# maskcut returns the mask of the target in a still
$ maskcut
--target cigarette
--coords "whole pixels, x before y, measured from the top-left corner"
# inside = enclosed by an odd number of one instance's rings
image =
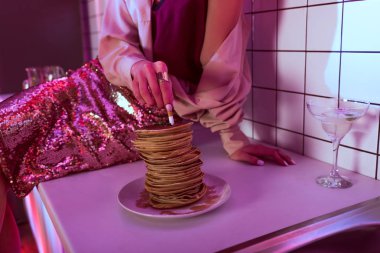
[[[167,111],[169,123],[172,125],[174,125],[173,109],[172,105],[170,104],[166,104],[165,106]]]

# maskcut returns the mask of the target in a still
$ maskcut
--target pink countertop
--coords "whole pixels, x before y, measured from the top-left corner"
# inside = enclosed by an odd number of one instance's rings
[[[308,220],[375,197],[380,196],[380,182],[358,174],[343,170],[342,174],[351,177],[354,187],[342,190],[332,190],[318,186],[314,181],[317,176],[328,173],[331,165],[295,154],[291,154],[298,165],[283,167],[267,162],[265,166],[257,167],[233,161],[226,157],[217,136],[195,127],[195,145],[201,149],[204,163],[202,169],[207,173],[218,176],[228,182],[232,191],[230,199],[222,206],[210,212],[199,216],[172,220],[142,217],[127,211],[118,204],[117,197],[118,193],[127,183],[144,176],[145,170],[143,161],[75,175],[39,184],[38,190],[64,247],[65,252],[92,252],[213,252],[218,251]]]

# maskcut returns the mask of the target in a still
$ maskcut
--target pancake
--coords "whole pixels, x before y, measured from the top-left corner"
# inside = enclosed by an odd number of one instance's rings
[[[145,183],[145,189],[149,195],[149,203],[153,208],[162,209],[175,208],[191,204],[202,198],[206,192],[207,188],[203,181],[204,175],[201,169],[202,162],[200,158],[201,152],[196,148],[192,146],[192,122],[180,124],[172,126],[157,126],[136,130],[137,139],[132,143],[144,161],[147,169]]]

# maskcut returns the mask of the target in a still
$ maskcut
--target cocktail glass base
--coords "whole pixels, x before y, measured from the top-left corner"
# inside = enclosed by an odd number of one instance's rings
[[[348,188],[352,186],[352,184],[349,179],[343,176],[334,177],[330,176],[321,176],[316,179],[317,184],[327,188],[332,188],[341,189]]]

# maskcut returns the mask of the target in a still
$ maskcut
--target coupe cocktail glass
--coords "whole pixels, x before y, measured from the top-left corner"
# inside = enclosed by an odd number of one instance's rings
[[[338,158],[338,151],[340,143],[343,138],[350,130],[354,121],[363,116],[367,111],[369,106],[369,102],[351,100],[340,98],[329,98],[327,99],[311,99],[306,102],[307,107],[310,113],[316,118],[321,121],[323,130],[326,132],[329,139],[333,145],[333,165],[329,174],[329,175],[317,177],[316,181],[319,185],[330,188],[347,188],[353,185],[346,177],[341,176],[338,172],[337,162]]]

